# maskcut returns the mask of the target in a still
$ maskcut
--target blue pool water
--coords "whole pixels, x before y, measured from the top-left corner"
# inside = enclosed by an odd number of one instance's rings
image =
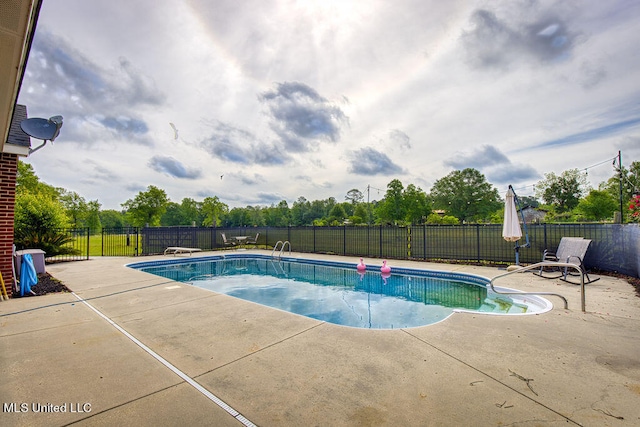
[[[353,264],[286,258],[275,260],[266,256],[243,254],[135,263],[128,266],[153,274],[206,289],[330,323],[360,328],[389,329],[422,326],[439,322],[456,311],[467,311],[498,314],[532,314],[549,310],[546,300],[530,296],[526,299],[494,294],[487,289],[488,279],[476,275],[400,268],[393,268],[391,275],[383,276],[374,265],[361,275]]]

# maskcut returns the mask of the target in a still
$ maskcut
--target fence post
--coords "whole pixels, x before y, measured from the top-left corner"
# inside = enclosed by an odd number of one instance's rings
[[[477,262],[480,263],[481,256],[480,253],[480,246],[481,248],[480,241],[480,225],[476,223],[476,229],[477,249]]]
[[[140,228],[138,227],[135,228],[136,232],[136,244],[134,252],[134,256],[139,256],[139,234]]]
[[[346,225],[343,224],[343,254],[341,255],[346,255]]]
[[[426,224],[423,224],[423,250],[424,258],[426,261],[427,257],[427,253],[426,238]]]
[[[411,259],[411,226],[407,226],[407,258],[410,259]]]
[[[383,244],[382,229],[382,225],[380,225],[379,228],[379,257],[382,258],[383,256]]]
[[[371,256],[371,225],[369,224],[367,224],[367,249],[366,256]]]
[[[87,246],[86,259],[89,260],[90,252],[90,228],[88,227],[86,228],[87,234]]]

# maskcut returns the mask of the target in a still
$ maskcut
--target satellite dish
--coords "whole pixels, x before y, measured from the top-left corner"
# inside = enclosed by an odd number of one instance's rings
[[[49,119],[37,118],[24,119],[20,124],[21,129],[29,136],[38,139],[44,140],[44,143],[34,149],[30,149],[29,154],[43,147],[47,141],[53,142],[58,135],[63,124],[63,120],[62,116],[54,116]]]

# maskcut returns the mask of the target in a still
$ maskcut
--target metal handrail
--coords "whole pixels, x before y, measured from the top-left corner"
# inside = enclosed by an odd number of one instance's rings
[[[289,256],[291,253],[291,245],[289,241],[287,239],[283,244],[279,254],[279,258],[281,258],[287,244],[289,247]]]
[[[560,297],[564,302],[564,308],[568,310],[568,302],[566,298],[560,294],[548,292],[500,292],[494,289],[494,283],[497,279],[508,276],[512,274],[545,267],[558,267],[573,268],[578,270],[580,274],[581,296],[581,306],[582,312],[586,312],[584,273],[581,267],[575,264],[562,262],[545,261],[520,268],[495,277],[490,282],[490,287],[492,291],[498,294],[525,295],[550,295]]]
[[[281,240],[277,241],[272,250],[271,256],[273,259],[275,251],[278,249],[278,245],[280,245],[284,246],[284,245],[283,241],[279,241]]]
[[[278,258],[281,258],[283,253],[286,246],[287,244],[289,247],[289,254],[291,254],[291,245],[289,241],[288,240],[286,241],[277,241],[273,248],[271,256],[273,259],[274,255],[274,254],[277,249],[279,244],[281,245],[280,250],[278,254]]]

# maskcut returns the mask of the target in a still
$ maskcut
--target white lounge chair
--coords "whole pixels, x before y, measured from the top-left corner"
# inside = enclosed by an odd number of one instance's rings
[[[190,257],[191,256],[193,252],[199,252],[202,250],[198,248],[176,247],[167,247],[164,252],[164,255],[171,254],[175,255],[185,253],[189,253]]]

